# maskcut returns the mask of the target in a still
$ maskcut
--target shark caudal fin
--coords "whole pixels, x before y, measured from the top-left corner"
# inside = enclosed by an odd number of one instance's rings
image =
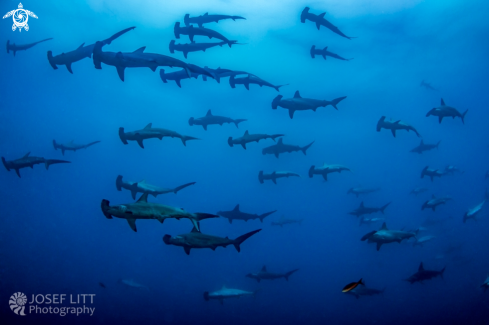
[[[305,146],[300,149],[303,153],[305,156],[306,154],[307,149],[316,141],[314,141],[309,144]]]
[[[382,116],[379,120],[377,124],[377,129],[376,127],[377,132],[381,132],[380,131],[384,124],[384,121],[386,117],[384,116]]]
[[[465,116],[468,111],[468,109],[461,115],[461,119],[464,125],[464,120]]]
[[[194,137],[188,136],[183,136],[182,135],[181,140],[184,146],[186,146],[186,141],[193,140],[201,140],[199,139]]]
[[[263,219],[272,214],[276,212],[278,210],[273,210],[275,211],[268,212],[263,214],[259,216],[260,221],[263,222]]]
[[[116,187],[118,191],[121,191],[123,182],[122,181],[123,177],[122,175],[118,175],[116,179]]]
[[[294,273],[300,269],[296,269],[291,271],[290,271],[285,274],[284,277],[286,280],[287,282],[289,277],[289,276],[293,274]]]
[[[279,95],[273,99],[272,104],[272,109],[277,109],[278,107],[278,105],[283,97],[282,95]]]
[[[239,123],[246,121],[248,120],[246,119],[237,119],[233,121],[237,128],[239,128]]]
[[[60,160],[52,159],[49,159],[45,160],[45,166],[46,170],[48,170],[50,165],[54,164],[65,163],[72,163],[69,161]]]
[[[279,90],[281,87],[289,85],[290,84],[285,84],[283,85],[273,86],[273,88],[279,92],[281,90]]]
[[[338,110],[337,106],[335,106],[347,97],[348,96],[342,96],[344,97],[340,97],[332,100],[330,103],[336,110]]]
[[[260,183],[262,184],[264,183],[263,176],[263,171],[260,171],[258,177]]]
[[[9,163],[6,161],[4,157],[1,157],[2,161],[2,162],[4,166],[7,170],[8,171],[10,171]]]
[[[310,50],[310,54],[313,60],[315,57],[315,45],[313,45]]]
[[[58,69],[57,65],[53,62],[53,58],[52,51],[48,51],[47,53],[47,57],[50,64],[54,70],[57,70]],[[7,51],[8,53],[8,48]]]
[[[233,241],[233,244],[238,252],[240,252],[240,245],[247,239],[256,233],[262,230],[260,229],[258,229],[248,233],[241,236],[240,236]]]
[[[59,147],[57,143],[56,144],[56,140],[53,139],[53,146],[56,151]]]
[[[123,143],[123,144],[127,145],[128,144],[124,130],[123,126],[122,128],[121,126],[119,129],[119,136],[121,140]]]
[[[109,205],[110,203],[108,200],[104,199],[103,199],[101,203],[101,208],[104,215],[107,219],[112,219],[112,215],[108,213],[108,211],[110,207]]]
[[[385,208],[391,204],[393,202],[390,202],[386,204],[380,208],[380,210],[382,213],[383,215],[384,213]]]
[[[181,190],[187,187],[195,184],[197,182],[190,182],[192,183],[187,183],[177,187],[173,189],[173,192],[176,194]]]

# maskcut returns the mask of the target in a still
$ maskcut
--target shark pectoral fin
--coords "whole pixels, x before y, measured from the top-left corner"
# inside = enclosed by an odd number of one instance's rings
[[[249,90],[249,83],[244,83],[245,88],[248,90]]]
[[[70,62],[71,63],[67,63],[66,66],[67,69],[72,75],[73,73],[71,66],[72,63]]]
[[[124,75],[125,67],[120,66],[116,66],[117,71],[120,79],[124,82]]]
[[[328,174],[324,173],[322,175],[325,181],[329,180],[327,179],[327,175]]]
[[[192,218],[193,219],[190,219],[194,227],[197,231],[200,231],[200,229],[198,221],[196,219]]]
[[[144,149],[143,140],[144,139],[141,138],[137,139],[137,143],[138,143],[140,147]]]
[[[395,129],[391,129],[391,131],[394,137],[396,137],[396,130]]]
[[[191,254],[190,253],[191,247],[187,246],[184,246],[184,250],[187,255]]]
[[[439,123],[441,123],[443,119],[443,116],[439,116]]]
[[[277,178],[272,178],[273,183],[276,184],[277,184],[276,179]]]
[[[292,120],[293,118],[293,116],[295,112],[295,110],[291,109],[289,109],[289,116]]]
[[[382,245],[382,243],[378,242],[377,245],[377,251],[379,251]]]
[[[319,21],[317,21],[316,24],[317,29],[320,30],[320,26],[321,26]]]
[[[21,176],[19,170],[20,169],[15,169],[16,173],[20,179]]]
[[[135,223],[136,219],[126,219],[129,225],[134,232],[137,232],[136,224]]]
[[[242,144],[241,144],[244,149],[246,150],[246,144],[244,143]]]

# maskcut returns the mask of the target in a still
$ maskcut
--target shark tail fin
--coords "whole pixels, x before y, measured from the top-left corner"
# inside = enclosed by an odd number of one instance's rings
[[[59,148],[56,142],[57,141],[53,139],[53,146],[56,151],[58,148]]]
[[[238,252],[240,252],[240,245],[247,239],[256,233],[262,230],[260,229],[258,229],[240,236],[233,241],[233,244]]]
[[[315,45],[313,45],[310,50],[310,54],[313,59],[315,58],[315,52],[314,54],[315,49]]]
[[[305,156],[306,154],[307,149],[316,141],[314,141],[309,144],[301,148],[301,150]]]
[[[277,109],[279,103],[283,97],[282,95],[279,95],[275,97],[272,102],[272,109]]]
[[[461,116],[462,121],[464,125],[464,120],[465,116],[468,111],[468,108]]]
[[[54,164],[65,163],[71,163],[68,161],[52,159],[47,159],[46,161],[45,159],[45,164],[46,170],[48,170],[50,165]]]
[[[116,179],[116,187],[118,191],[121,191],[122,185],[122,181],[123,177],[122,175],[118,175]]]
[[[52,61],[53,59],[52,51],[48,51],[47,54],[48,60],[50,64],[54,70],[58,69],[57,65]],[[8,46],[7,48],[7,53],[8,51]]]
[[[235,121],[234,119],[234,124],[235,124],[238,129],[239,127],[239,123],[246,121],[248,120],[246,119],[236,119]]]
[[[293,274],[294,273],[300,269],[295,269],[291,271],[286,273],[284,276],[286,280],[287,282],[289,277],[289,276]]]
[[[195,184],[197,182],[190,182],[192,183],[187,183],[177,187],[173,189],[173,192],[176,194],[181,190],[187,187]]]
[[[100,141],[95,141],[90,143],[89,143],[84,146],[85,149],[93,145],[102,142]]]
[[[119,136],[121,140],[123,143],[123,144],[127,145],[128,144],[124,130],[123,126],[122,128],[121,126],[119,129]]]
[[[199,139],[194,137],[188,136],[182,136],[181,140],[184,146],[186,146],[186,141],[191,140],[199,140]]]
[[[383,215],[384,213],[385,208],[391,204],[393,202],[390,202],[386,204],[382,207],[381,207],[380,211],[381,211]]]
[[[274,88],[278,91],[281,91],[279,89],[284,86],[290,85],[288,84],[283,84],[285,85],[280,85],[272,87]]]
[[[206,213],[193,213],[195,214],[198,221],[200,221],[206,219],[215,218],[219,218],[219,216],[217,215]],[[200,226],[199,227],[200,229]]]
[[[341,97],[334,99],[331,101],[331,104],[337,111],[338,109],[336,105],[347,97],[348,96],[344,96],[342,97]]]
[[[278,210],[273,210],[275,211],[268,212],[263,214],[259,216],[260,221],[263,222],[263,219],[272,214],[276,212]]]
[[[10,171],[10,168],[8,163],[5,159],[4,157],[0,158],[2,159],[2,162],[4,166],[7,170],[8,171]]]
[[[264,183],[263,176],[263,171],[260,171],[258,177],[260,183],[262,184]]]
[[[111,216],[108,212],[110,205],[109,206],[110,202],[108,200],[104,199],[103,199],[101,203],[101,208],[104,215],[107,219],[112,219],[112,214]]]
[[[308,173],[310,178],[314,177],[313,176],[313,173],[315,168],[314,164],[313,166],[311,166]]]

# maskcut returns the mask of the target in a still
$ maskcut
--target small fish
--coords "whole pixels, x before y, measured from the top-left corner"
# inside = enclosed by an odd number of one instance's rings
[[[342,291],[344,293],[348,292],[354,289],[359,285],[364,285],[364,282],[363,284],[362,279],[361,279],[357,282],[353,282],[345,286]]]
[[[99,282],[99,286],[103,288],[106,288],[105,284],[101,282]]]

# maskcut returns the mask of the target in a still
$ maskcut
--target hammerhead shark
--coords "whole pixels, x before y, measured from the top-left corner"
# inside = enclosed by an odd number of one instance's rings
[[[462,114],[455,108],[448,106],[446,106],[444,101],[442,97],[441,102],[441,106],[436,108],[434,108],[427,113],[426,116],[427,117],[431,115],[436,116],[438,116],[439,120],[439,123],[441,123],[444,117],[452,117],[453,119],[456,117],[460,117],[462,121],[463,125],[465,116],[468,111],[468,109]]]
[[[104,215],[107,219],[112,219],[114,217],[126,219],[131,229],[135,232],[137,232],[135,221],[139,219],[155,219],[162,223],[167,219],[172,218],[179,220],[182,218],[189,219],[197,230],[200,230],[199,221],[202,220],[212,218],[217,218],[220,216],[206,213],[192,213],[188,212],[183,209],[155,203],[151,203],[147,201],[149,193],[144,193],[135,203],[131,203],[119,205],[111,206],[109,201],[104,199],[101,204],[101,208]]]
[[[368,240],[368,243],[377,243],[377,251],[379,251],[382,245],[395,242],[401,243],[402,240],[411,238],[416,236],[418,232],[409,232],[398,230],[389,230],[384,222],[380,230],[370,232],[365,235],[361,238],[361,242],[362,241]]]
[[[205,301],[208,301],[212,299],[219,300],[220,304],[223,305],[223,303],[224,299],[235,298],[239,298],[243,296],[252,296],[254,299],[258,290],[253,291],[253,292],[241,290],[242,289],[234,289],[228,288],[224,285],[221,289],[213,292],[204,292],[204,297]]]
[[[321,175],[322,175],[325,181],[327,181],[327,175],[330,173],[336,172],[340,173],[345,170],[347,171],[351,171],[349,168],[341,165],[329,165],[325,163],[323,163],[325,164],[321,167],[316,168],[314,165],[310,167],[309,172],[309,177],[312,178],[314,174]]]
[[[260,170],[259,174],[258,179],[259,177],[259,181],[262,185],[264,182],[264,180],[272,180],[274,184],[277,184],[276,180],[279,178],[286,178],[295,176],[296,177],[300,177],[300,175],[296,173],[287,171],[275,171],[269,174],[262,173],[264,172]]]
[[[283,216],[277,221],[271,222],[271,225],[274,226],[279,226],[283,228],[284,225],[298,223],[300,226],[302,223],[303,219],[294,219],[286,218]]]
[[[484,289],[484,292],[486,292],[489,287],[489,274],[488,274],[485,281],[484,282],[480,287]]]
[[[238,43],[234,40],[232,41],[210,42],[205,42],[197,43],[193,41],[190,43],[186,43],[176,44],[174,39],[170,41],[169,48],[170,52],[173,53],[176,51],[182,52],[185,58],[187,59],[188,53],[201,51],[205,52],[207,49],[212,48],[217,46],[221,47],[226,44],[231,48],[233,44],[234,45],[243,45],[242,43]]]
[[[217,215],[228,219],[229,223],[232,223],[233,220],[243,220],[247,222],[249,220],[259,219],[262,223],[264,219],[264,218],[276,212],[278,210],[271,211],[260,215],[256,214],[252,214],[244,212],[240,212],[240,208],[238,203],[233,210],[227,211],[219,211],[218,210]]]
[[[434,196],[436,195],[432,195],[432,198],[423,203],[421,210],[423,210],[426,208],[431,209],[434,211],[435,211],[437,206],[443,204],[445,204],[447,201],[452,200],[450,197],[440,197],[438,198]]]
[[[295,111],[312,110],[315,112],[318,107],[325,107],[329,105],[333,106],[338,111],[337,104],[346,98],[346,96],[341,97],[334,99],[331,101],[306,98],[301,97],[299,91],[296,91],[293,98],[283,99],[283,95],[277,95],[272,102],[272,109],[277,109],[278,106],[282,107],[289,110],[289,115],[292,120]]]
[[[270,154],[274,154],[277,159],[281,153],[289,153],[293,152],[302,151],[305,156],[306,152],[309,147],[315,142],[313,141],[309,144],[303,147],[298,146],[296,145],[292,145],[284,144],[283,142],[283,138],[280,138],[277,143],[277,144],[262,149],[262,153],[263,155]]]
[[[425,144],[423,140],[421,140],[420,144],[416,147],[409,151],[415,153],[422,154],[424,151],[428,151],[436,148],[437,149],[438,149],[439,145],[441,141],[440,141],[436,144]]]
[[[378,122],[377,125],[377,132],[380,132],[382,128],[386,129],[390,129],[394,137],[396,137],[396,131],[399,130],[407,130],[408,132],[411,130],[419,137],[421,136],[420,135],[416,129],[412,126],[400,120],[394,121],[393,120],[389,121],[385,121],[386,116],[382,116]]]
[[[152,53],[143,53],[146,47],[142,47],[132,52],[124,52],[126,53],[118,52],[103,52],[102,50],[103,42],[97,42],[94,47],[93,54],[93,61],[96,69],[102,69],[101,63],[102,63],[116,67],[120,79],[124,82],[124,74],[125,68],[142,67],[148,67],[154,72],[158,66],[182,67],[187,72],[188,76],[191,77],[191,71],[188,65],[183,61],[164,55]]]
[[[85,58],[91,58],[96,43],[84,46],[86,43],[82,43],[77,49],[69,52],[54,56],[52,55],[52,51],[48,51],[47,54],[50,65],[56,70],[58,65],[65,65],[68,71],[73,74],[72,67],[72,63],[79,61]],[[127,32],[136,28],[137,27],[131,27],[121,31],[102,41],[102,46],[111,44],[111,42]]]
[[[238,138],[234,139],[231,137],[228,138],[228,143],[230,147],[233,147],[233,145],[241,145],[246,151],[246,144],[252,142],[258,142],[263,139],[272,139],[274,142],[277,137],[285,136],[283,135],[285,134],[275,134],[271,135],[263,134],[249,134],[248,130],[246,130],[243,136]]]
[[[246,20],[246,18],[240,16],[222,15],[214,14],[216,15],[209,15],[208,13],[204,13],[206,14],[199,16],[195,17],[191,17],[187,13],[184,18],[184,22],[186,26],[188,26],[192,24],[196,24],[200,27],[203,27],[203,24],[214,22],[218,23],[220,20],[231,19],[234,21],[237,19],[242,19]]]
[[[174,80],[179,88],[181,88],[181,80],[184,79],[192,79],[190,78],[198,79],[198,77],[202,74],[198,73],[192,72],[190,77],[188,76],[186,71],[182,69],[178,71],[166,73],[164,69],[160,69],[160,77],[163,82],[164,83],[168,83],[168,80]]]
[[[349,291],[346,294],[355,296],[356,299],[360,298],[360,296],[366,296],[383,295],[384,292],[386,288],[385,287],[381,290],[380,290],[373,288],[369,288],[365,286],[365,281],[363,281],[363,285],[360,285]]]
[[[227,43],[232,42],[221,34],[213,30],[207,28],[201,27],[195,27],[191,25],[186,27],[181,27],[180,22],[176,22],[174,26],[174,34],[177,39],[180,39],[181,34],[189,36],[190,41],[194,41],[194,36],[205,36],[209,38],[209,39],[216,38]]]
[[[426,280],[429,280],[438,276],[440,276],[443,280],[443,274],[446,268],[445,266],[441,271],[424,270],[423,263],[421,262],[417,272],[405,280],[406,281],[410,282],[412,284],[416,282],[420,282],[421,283]]]
[[[379,188],[370,188],[356,187],[352,187],[354,188],[350,188],[347,193],[348,194],[352,193],[356,195],[357,199],[360,195],[364,195],[379,191],[381,189]]]
[[[20,179],[21,176],[19,170],[23,168],[27,168],[28,167],[33,168],[34,165],[44,163],[47,171],[50,165],[54,164],[65,163],[71,163],[68,161],[52,159],[47,159],[40,157],[30,156],[30,152],[29,152],[21,158],[9,161],[6,161],[4,157],[1,157],[3,164],[8,172],[13,168]]]
[[[229,245],[233,245],[239,253],[240,251],[240,245],[247,239],[261,230],[262,229],[258,229],[245,234],[235,239],[230,239],[227,237],[224,238],[205,234],[202,234],[198,228],[194,227],[190,233],[183,234],[175,236],[165,235],[163,238],[164,243],[168,245],[180,246],[183,247],[186,254],[189,255],[192,248],[196,249],[199,248],[209,248],[213,250],[220,246],[225,248]]]
[[[422,80],[420,84],[420,87],[424,87],[429,90],[438,91],[438,89],[437,89],[433,87],[432,87],[430,83],[425,82],[425,80]]]
[[[378,212],[384,213],[385,208],[391,204],[391,202],[390,202],[379,208],[373,207],[365,207],[363,201],[360,204],[359,208],[356,209],[351,212],[349,212],[349,214],[354,215],[358,217],[362,216],[362,215],[374,213]]]
[[[342,60],[348,61],[354,59],[352,58],[346,59],[332,52],[327,51],[328,47],[324,47],[321,51],[321,49],[317,49],[316,50],[315,45],[313,45],[310,50],[310,54],[313,59],[315,58],[315,55],[321,55],[326,61],[326,56],[329,56],[337,59]]]
[[[240,75],[247,75],[251,73],[249,73],[244,71],[225,69],[221,69],[219,66],[217,69],[213,69],[209,68],[206,66],[204,66],[204,69],[213,75],[215,80],[219,83],[220,83],[220,79],[222,78]],[[203,80],[206,81],[206,79],[203,75]]]
[[[303,24],[307,20],[309,20],[315,23],[318,30],[320,30],[320,26],[323,26],[329,29],[333,32],[341,36],[350,40],[357,37],[351,37],[347,36],[343,33],[335,26],[327,20],[324,17],[326,13],[325,12],[321,14],[317,15],[313,14],[309,12],[310,8],[309,7],[305,7],[301,14],[301,21]]]
[[[152,128],[152,123],[150,123],[143,129],[130,132],[125,132],[123,127],[119,127],[119,136],[122,142],[126,145],[128,144],[127,140],[133,141],[137,141],[140,147],[144,149],[143,140],[153,138],[157,138],[161,140],[163,137],[180,138],[184,146],[186,146],[186,141],[191,140],[198,140],[198,138],[182,135],[174,131],[169,130],[160,128]]]
[[[268,272],[266,266],[263,266],[261,270],[259,272],[255,273],[250,273],[245,276],[256,280],[259,282],[262,280],[273,280],[277,279],[284,278],[288,281],[289,276],[298,271],[300,269],[295,269],[291,271],[284,273],[276,273]]]
[[[260,87],[265,86],[273,88],[277,91],[283,86],[287,85],[288,84],[282,85],[278,85],[276,86],[254,75],[248,74],[248,76],[239,78],[235,78],[235,76],[234,75],[230,77],[229,81],[231,88],[235,88],[236,83],[237,84],[243,84],[248,91],[249,89],[249,85],[252,84],[256,84],[260,86]]]
[[[132,197],[135,201],[137,193],[147,193],[152,195],[156,197],[161,194],[173,193],[177,194],[181,190],[187,187],[195,184],[196,182],[187,183],[182,185],[175,188],[164,188],[149,184],[144,180],[137,182],[123,182],[123,175],[118,175],[116,181],[116,187],[119,192],[123,188],[131,191]]]
[[[85,149],[93,145],[102,142],[100,141],[95,141],[84,145],[76,144],[75,144],[73,140],[65,144],[58,144],[54,139],[53,142],[54,150],[61,149],[62,155],[64,155],[65,151],[72,151],[76,152],[76,151],[81,149]]]
[[[477,215],[482,209],[487,200],[489,200],[489,193],[486,189],[485,197],[483,201],[477,205],[469,209],[468,210],[464,215],[463,220],[463,221],[465,224],[468,219],[472,219],[476,220],[476,217]]]
[[[207,132],[207,126],[210,125],[223,125],[223,123],[234,123],[238,129],[239,122],[240,123],[248,120],[246,119],[233,119],[228,117],[213,115],[210,109],[209,109],[204,117],[196,118],[191,117],[189,120],[189,124],[190,126],[197,125],[201,125]]]
[[[36,45],[42,42],[49,41],[47,40],[51,40],[54,38],[48,38],[43,40],[32,43],[26,44],[22,44],[18,45],[14,43],[10,44],[10,42],[11,41],[7,40],[6,47],[7,53],[10,53],[10,51],[13,51],[13,55],[16,56],[16,52],[19,51],[24,51],[35,46]]]
[[[425,178],[423,177],[428,175],[433,183],[434,177],[441,177],[445,175],[446,175],[446,173],[437,169],[433,169],[428,167],[430,166],[426,166],[422,171],[421,176],[421,178]]]
[[[418,187],[414,189],[408,194],[414,194],[416,196],[421,193],[428,191],[428,189],[424,187]]]

